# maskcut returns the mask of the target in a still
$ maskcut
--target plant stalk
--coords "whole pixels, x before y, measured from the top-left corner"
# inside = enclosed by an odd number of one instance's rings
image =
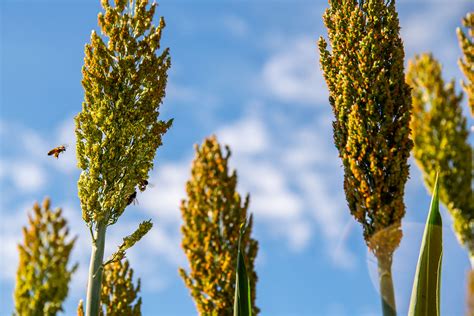
[[[105,242],[106,229],[106,225],[100,223],[97,227],[97,232],[95,238],[95,243],[93,239],[88,282],[87,294],[86,311],[86,316],[99,316],[100,299],[102,276],[103,271],[102,266],[104,254]]]
[[[377,258],[378,262],[378,270],[380,289],[380,293],[382,306],[383,316],[397,316],[395,299],[393,282],[391,269],[392,265],[392,254],[388,255],[381,256]]]

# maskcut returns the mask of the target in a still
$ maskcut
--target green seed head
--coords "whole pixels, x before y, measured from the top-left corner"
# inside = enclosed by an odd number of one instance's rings
[[[41,208],[37,202],[33,207],[33,213],[28,216],[29,222],[28,226],[23,228],[23,243],[18,245],[19,259],[14,295],[16,315],[55,315],[62,310],[62,303],[67,296],[71,277],[77,268],[77,264],[68,268],[69,258],[76,239],[69,239],[69,230],[67,226],[67,222],[62,215],[62,209],[50,210],[50,200],[46,197]]]
[[[460,241],[474,255],[474,202],[471,183],[472,177],[472,149],[468,142],[469,133],[466,119],[462,113],[462,93],[456,94],[454,80],[445,85],[442,75],[441,64],[429,54],[421,54],[409,62],[407,77],[407,81],[412,88],[413,107],[412,128],[412,137],[415,144],[413,151],[415,159],[422,172],[424,180],[430,192],[432,193],[437,171],[439,175],[439,193],[440,199],[447,208],[454,219],[454,229]]]
[[[468,96],[468,103],[471,111],[471,115],[474,116],[474,12],[469,12],[465,17],[462,22],[464,27],[466,28],[466,33],[460,28],[457,29],[459,43],[464,55],[462,59],[459,60],[459,65],[465,76],[467,80],[463,83],[463,87],[466,92]]]
[[[162,135],[170,128],[172,121],[162,121],[158,119],[160,105],[164,97],[168,70],[170,66],[169,50],[165,49],[158,55],[162,30],[165,26],[164,20],[160,19],[158,27],[151,24],[157,4],[148,5],[148,0],[124,1],[115,1],[115,7],[103,0],[102,5],[105,11],[98,16],[102,35],[92,32],[90,43],[86,45],[82,82],[85,94],[82,110],[76,117],[77,156],[79,167],[82,171],[78,183],[78,190],[84,219],[89,225],[101,222],[107,225],[115,223],[126,207],[128,199],[140,182],[148,178],[148,173],[152,168],[156,150],[162,143]]]

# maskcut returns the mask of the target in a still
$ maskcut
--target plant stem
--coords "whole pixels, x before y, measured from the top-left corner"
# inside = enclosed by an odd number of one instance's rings
[[[382,306],[383,316],[396,316],[396,307],[394,291],[391,269],[392,263],[392,254],[378,257],[378,271],[379,277],[380,291]]]
[[[106,225],[100,223],[97,227],[97,232],[95,237],[95,241],[93,240],[89,273],[87,293],[86,312],[86,316],[99,316],[100,299],[102,276],[102,267],[104,252],[106,229]]]

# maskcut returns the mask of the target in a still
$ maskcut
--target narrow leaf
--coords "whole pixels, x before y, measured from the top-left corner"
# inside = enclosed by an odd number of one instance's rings
[[[241,239],[244,232],[244,228],[245,224],[241,224],[238,246],[238,254],[237,258],[236,279],[235,291],[234,306],[234,316],[252,316],[251,299],[251,290],[246,268],[245,264],[244,257],[241,250]]]
[[[441,276],[442,254],[442,219],[439,211],[438,182],[438,175],[436,178],[431,205],[426,224],[421,246],[411,297],[409,313],[410,316],[440,316],[440,288]]]

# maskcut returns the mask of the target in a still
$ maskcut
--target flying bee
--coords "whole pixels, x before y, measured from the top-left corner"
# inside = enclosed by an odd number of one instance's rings
[[[59,156],[59,154],[65,151],[66,151],[67,146],[66,145],[63,145],[56,147],[52,149],[48,152],[48,156],[54,155],[53,156],[57,159]]]
[[[136,200],[137,195],[137,191],[133,191],[135,192],[133,193],[128,197],[127,202],[127,206],[133,203],[134,205]]]

